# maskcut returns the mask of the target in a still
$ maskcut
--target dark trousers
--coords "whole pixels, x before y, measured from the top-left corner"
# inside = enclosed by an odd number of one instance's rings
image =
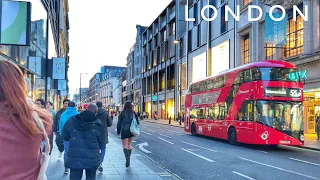
[[[59,133],[58,131],[56,134],[56,140],[55,141],[59,151],[62,152],[64,151],[64,147],[63,138]]]
[[[81,180],[83,175],[83,169],[70,169],[70,180]],[[85,169],[86,176],[86,180],[96,180],[96,169]]]

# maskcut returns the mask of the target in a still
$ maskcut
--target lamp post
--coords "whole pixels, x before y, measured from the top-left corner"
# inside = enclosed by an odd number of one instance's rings
[[[89,74],[87,73],[80,73],[80,87],[79,92],[80,96],[79,94],[80,98],[80,107],[82,102],[81,101],[81,93],[82,95],[81,88],[81,83],[82,79],[81,81],[82,77],[82,74]]]

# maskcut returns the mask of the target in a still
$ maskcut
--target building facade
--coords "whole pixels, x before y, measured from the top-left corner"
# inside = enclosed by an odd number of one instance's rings
[[[305,133],[315,133],[315,118],[320,115],[320,74],[318,70],[320,66],[319,23],[319,0],[296,0],[292,1],[274,0],[234,0],[230,1],[196,0],[177,0],[171,2],[155,20],[142,34],[142,99],[142,109],[150,114],[156,110],[161,118],[177,117],[178,113],[184,110],[185,95],[189,84],[200,79],[218,74],[216,73],[248,63],[268,59],[279,59],[294,63],[306,75],[304,96],[305,98],[304,107]],[[265,23],[265,12],[268,12],[272,5],[280,5],[284,7],[288,16],[286,38],[287,36],[287,44],[281,47],[265,43],[264,35]],[[205,21],[201,16],[201,9],[207,4],[215,6],[218,13],[216,19],[212,21]],[[262,17],[259,21],[252,22],[248,21],[248,15],[249,5],[257,5],[263,10]],[[293,5],[296,5],[304,14],[307,10],[310,18],[305,22],[298,13],[297,21],[293,21]],[[240,21],[236,21],[231,14],[227,14],[229,21],[225,21],[226,16],[225,11],[225,6],[229,6],[232,11],[236,13],[236,7],[240,5]],[[207,17],[213,17],[213,11],[203,11]],[[252,11],[253,18],[258,16],[258,11]],[[194,21],[186,21],[186,13],[190,19],[194,17]]]
[[[98,93],[99,97],[98,99],[104,104],[104,106],[108,108],[109,110],[116,109],[120,106],[119,103],[115,103],[114,94],[114,90],[116,86],[115,83],[118,81],[125,70],[125,67],[113,66],[103,66],[100,71],[101,73],[101,77],[99,85],[99,89]],[[116,102],[121,101],[117,99]]]
[[[30,40],[29,46],[0,45],[0,60],[8,60],[17,64],[23,72],[25,77],[29,79],[31,83],[31,93],[28,95],[34,100],[40,98],[55,103],[55,109],[59,108],[63,99],[67,96],[67,93],[62,93],[59,91],[57,86],[58,82],[51,79],[52,75],[52,62],[51,57],[62,57],[66,58],[68,63],[68,49],[64,49],[64,53],[60,53],[60,49],[67,46],[69,47],[69,39],[65,37],[65,41],[61,42],[61,37],[55,36],[61,32],[68,34],[69,26],[68,11],[68,0],[62,0],[60,1],[56,0],[52,1],[44,0],[40,1],[34,0],[28,0],[31,4],[31,27],[29,40]],[[63,17],[59,15],[63,13]]]
[[[100,87],[100,81],[102,77],[103,74],[101,73],[97,73],[90,79],[89,84],[88,95],[87,102],[93,103],[97,103],[95,102],[99,101]]]

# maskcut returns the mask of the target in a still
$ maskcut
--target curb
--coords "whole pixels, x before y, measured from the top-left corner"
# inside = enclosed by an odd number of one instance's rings
[[[316,151],[320,152],[320,149],[319,148],[315,148],[306,146],[294,146],[280,145],[280,146],[292,148],[299,149],[303,149],[307,150]]]
[[[311,150],[318,151],[320,152],[320,149],[318,148],[309,147],[305,146],[302,146],[297,148],[307,149]]]
[[[155,121],[145,120],[141,120],[143,121],[156,124],[164,125],[176,127],[183,128],[185,128],[177,125],[169,124],[159,123]]]

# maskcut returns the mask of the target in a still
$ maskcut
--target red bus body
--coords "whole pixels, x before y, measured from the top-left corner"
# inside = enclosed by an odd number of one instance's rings
[[[246,144],[273,145],[286,144],[284,145],[300,146],[304,144],[303,120],[302,101],[303,103],[303,84],[300,79],[300,75],[296,66],[285,61],[271,60],[256,62],[223,72],[213,77],[209,77],[203,80],[190,84],[186,97],[185,106],[185,131],[194,134],[198,134]]]

